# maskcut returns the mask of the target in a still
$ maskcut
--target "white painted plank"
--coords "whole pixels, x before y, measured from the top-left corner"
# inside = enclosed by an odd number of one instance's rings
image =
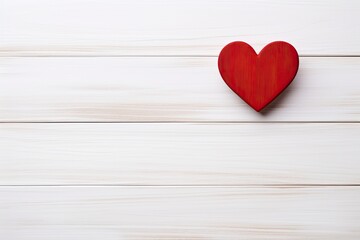
[[[109,184],[134,185],[201,185],[286,184],[360,184],[360,124],[261,124],[109,124],[21,124],[0,124],[0,185],[7,185]]]
[[[301,58],[300,69],[296,79],[280,98],[262,114],[257,113],[248,106],[230,90],[221,78],[217,68],[217,57],[203,58],[172,58],[132,58],[14,58],[0,58],[0,121],[107,121],[246,121],[360,121],[360,58]]]
[[[158,0],[152,1],[142,0],[0,0],[0,56],[31,55],[164,55],[217,55],[222,47],[229,42],[237,40],[247,41],[259,50],[266,44],[275,40],[289,41],[296,47],[301,55],[317,54],[326,55],[360,54],[360,2],[356,0],[334,0],[330,1],[316,0],[282,0],[270,1],[256,0]]]
[[[295,188],[205,188],[183,187],[179,188],[159,187],[24,187],[9,188],[3,187],[0,191],[0,238],[12,240],[66,240],[70,239],[87,240],[101,239],[106,240],[130,240],[187,239],[191,240],[206,239],[220,240],[251,239],[274,239],[352,240],[358,240],[360,236],[360,191],[359,187]]]

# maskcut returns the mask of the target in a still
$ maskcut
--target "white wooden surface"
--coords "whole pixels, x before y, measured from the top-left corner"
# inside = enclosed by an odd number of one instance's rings
[[[356,240],[360,239],[360,42],[360,2],[355,0],[167,0],[0,0],[0,240],[126,239],[164,240],[187,239],[195,240],[276,239]],[[297,48],[301,56],[298,77],[284,94],[262,114],[255,113],[228,89],[219,76],[216,65],[217,55],[224,45],[235,40],[247,41],[259,51],[265,44],[275,40],[289,41]]]
[[[1,0],[0,15],[0,54],[4,56],[13,55],[135,55],[217,55],[223,46],[229,42],[240,39],[249,42],[258,50],[271,41],[278,40],[288,41],[295,45],[301,55],[360,55],[360,2],[356,0],[275,0],[271,1],[257,0],[121,0]]]
[[[318,184],[360,184],[360,127],[356,124],[302,124],[295,123],[283,124],[279,123],[267,124],[155,124],[81,124],[0,124],[0,185],[87,185],[91,184],[122,185],[227,185]]]
[[[100,239],[104,240],[135,239],[153,240],[164,239],[174,240],[183,239],[197,240],[202,239],[224,239],[228,240],[243,239],[272,239],[277,240],[298,239],[331,240],[360,238],[360,192],[357,187],[288,188],[236,188],[232,187],[210,188],[178,187],[34,187],[8,187],[0,189],[0,235],[12,240],[65,240],[69,239],[90,240]]]
[[[108,121],[211,121],[360,121],[360,58],[329,58],[309,57],[301,58],[299,73],[293,83],[278,100],[261,115],[250,108],[230,90],[220,77],[217,67],[217,57],[159,57],[153,58],[145,57],[108,58],[58,57],[14,58],[0,58],[0,121],[49,121],[53,122],[64,121]]]

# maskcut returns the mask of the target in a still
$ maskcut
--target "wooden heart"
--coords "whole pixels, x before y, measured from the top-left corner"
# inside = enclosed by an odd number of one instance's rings
[[[221,75],[226,84],[240,97],[255,110],[259,112],[272,101],[292,82],[297,72],[299,64],[299,58],[296,49],[288,43],[280,41],[276,41],[269,44],[263,48],[258,55],[251,46],[244,42],[233,42],[225,46],[220,53],[218,60],[218,67]]]

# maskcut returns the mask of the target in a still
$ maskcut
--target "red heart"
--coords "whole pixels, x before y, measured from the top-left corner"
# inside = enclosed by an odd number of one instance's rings
[[[297,72],[299,64],[299,57],[295,48],[287,42],[276,41],[271,43],[264,47],[258,55],[251,46],[244,42],[233,42],[225,46],[220,53],[218,60],[218,65],[221,76],[227,85],[240,97],[255,110],[259,112],[279,95],[293,80]]]

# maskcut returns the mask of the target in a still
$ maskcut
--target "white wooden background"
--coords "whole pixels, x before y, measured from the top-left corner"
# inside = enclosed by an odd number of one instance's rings
[[[197,240],[274,239],[359,240],[360,234],[360,2],[355,0],[69,0],[0,0],[0,240],[66,240],[70,239],[103,240],[165,240],[186,239]],[[283,40],[292,43],[300,53],[300,69],[295,81],[267,110],[260,114],[250,109],[224,84],[217,70],[217,56],[223,45],[236,40],[246,41],[259,50],[270,41]]]

